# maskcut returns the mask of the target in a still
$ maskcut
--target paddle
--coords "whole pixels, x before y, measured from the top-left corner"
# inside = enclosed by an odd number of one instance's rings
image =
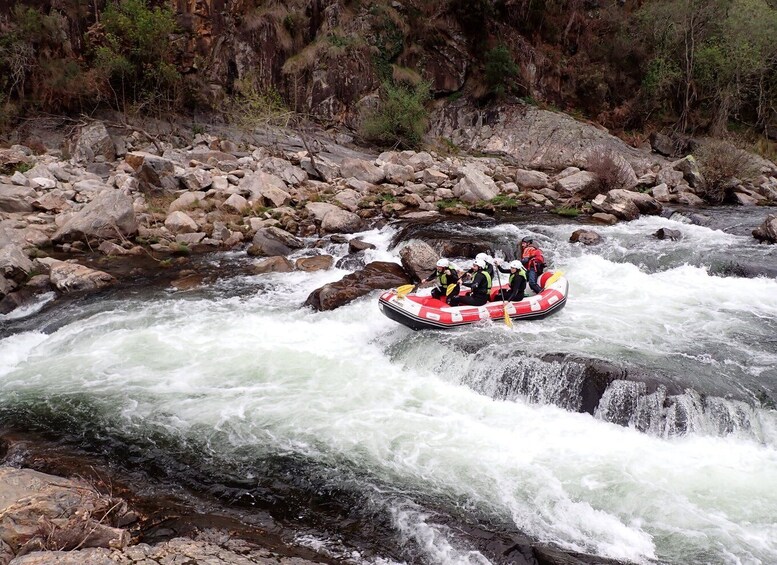
[[[495,271],[497,275],[497,280],[500,287],[500,291],[504,305],[504,320],[506,325],[511,328],[514,326],[511,319],[509,316],[507,309],[507,303],[504,296],[504,290],[502,287],[499,267],[495,265]]]
[[[415,291],[418,285],[416,284],[408,284],[397,287],[396,292],[398,298],[404,298],[408,294]]]
[[[544,288],[546,288],[559,279],[564,274],[563,271],[558,270],[560,271],[555,271],[553,275],[545,282]]]
[[[446,289],[446,296],[450,296],[453,291],[459,283],[454,283],[449,285],[448,285]]]

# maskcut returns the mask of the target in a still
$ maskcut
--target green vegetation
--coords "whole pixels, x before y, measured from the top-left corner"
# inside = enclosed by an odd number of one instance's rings
[[[365,139],[387,146],[394,146],[404,148],[416,148],[420,146],[428,124],[428,112],[425,106],[430,97],[429,84],[422,82],[415,86],[396,85],[386,80],[383,84],[381,91],[381,99],[379,107],[365,117],[361,127],[361,132]]]
[[[499,194],[487,203],[499,208],[516,208],[519,206],[519,202],[513,197],[507,195]]]
[[[258,127],[269,124],[287,126],[294,114],[288,109],[279,92],[273,88],[260,87],[258,78],[252,75],[248,75],[235,82],[235,94],[232,99],[227,102],[227,115],[230,121],[247,131],[251,131]]]
[[[181,77],[174,65],[169,35],[176,31],[175,14],[170,6],[150,7],[148,0],[121,0],[121,2],[109,4],[102,16],[102,23],[105,33],[95,50],[95,66],[104,73],[113,92],[122,106],[128,103],[148,103],[171,106],[176,100],[177,89],[180,85]]]
[[[503,96],[511,91],[515,80],[518,76],[520,70],[507,46],[500,44],[500,45],[488,51],[485,56],[485,73],[486,81],[490,90],[499,97]]]
[[[552,210],[552,212],[560,216],[569,217],[576,217],[580,214],[580,210],[575,207],[567,207],[561,206]]]
[[[464,203],[458,199],[453,198],[451,199],[445,199],[438,201],[435,205],[439,210],[443,210],[462,206],[463,207],[467,207]]]

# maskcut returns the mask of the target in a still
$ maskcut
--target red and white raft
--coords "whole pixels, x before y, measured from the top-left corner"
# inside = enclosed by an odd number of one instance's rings
[[[505,302],[499,299],[500,287],[494,286],[491,291],[491,301],[482,306],[466,306],[450,307],[444,302],[429,295],[408,294],[404,296],[398,295],[396,289],[385,292],[379,298],[380,311],[389,318],[414,330],[429,329],[444,329],[473,324],[490,319],[498,322],[504,320]],[[539,282],[543,289],[539,294],[526,297],[518,302],[506,302],[507,315],[513,320],[523,320],[543,318],[561,310],[565,305],[568,293],[568,282],[565,276],[553,277],[553,272],[546,272],[541,275]],[[462,287],[462,295],[469,291],[466,287]]]

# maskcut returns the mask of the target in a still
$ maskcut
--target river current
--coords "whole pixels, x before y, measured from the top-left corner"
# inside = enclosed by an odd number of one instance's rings
[[[355,563],[507,563],[471,532],[519,533],[561,548],[634,563],[711,564],[777,564],[777,279],[728,275],[736,265],[777,266],[777,246],[758,245],[748,233],[767,213],[724,208],[711,212],[707,227],[655,216],[596,229],[604,238],[603,245],[587,248],[567,243],[576,223],[528,221],[441,226],[507,248],[523,235],[534,234],[553,268],[564,270],[570,282],[569,301],[561,312],[544,320],[516,323],[512,331],[498,322],[446,332],[414,332],[380,315],[376,292],[332,312],[317,313],[301,306],[312,289],[343,277],[347,270],[229,277],[229,264],[250,260],[240,253],[219,254],[207,259],[226,273],[213,285],[193,290],[116,291],[81,301],[45,304],[0,319],[0,425],[46,431],[124,459],[127,465],[152,466],[194,488],[218,488],[227,502],[272,512],[285,505],[284,524],[299,527],[296,540]],[[605,361],[648,379],[619,379],[609,385],[594,414],[580,413],[579,380],[571,359]],[[359,234],[378,247],[366,259],[398,261],[397,248],[388,249],[395,227]],[[681,240],[656,240],[650,235],[660,228],[680,230]],[[348,246],[331,244],[325,250],[341,257]]]

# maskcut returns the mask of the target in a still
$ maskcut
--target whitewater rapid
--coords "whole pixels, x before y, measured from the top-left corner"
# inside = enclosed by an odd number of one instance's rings
[[[777,562],[777,420],[772,409],[751,405],[758,432],[720,434],[701,429],[681,436],[652,434],[523,398],[499,399],[470,385],[466,375],[500,370],[493,360],[510,351],[524,360],[555,351],[621,361],[678,375],[684,385],[724,395],[736,392],[745,397],[762,388],[775,394],[777,280],[718,277],[682,258],[725,245],[740,246],[742,237],[684,224],[685,240],[637,256],[628,242],[639,234],[678,223],[656,217],[602,229],[610,242],[600,249],[581,249],[567,244],[570,225],[482,227],[484,237],[512,239],[529,229],[545,240],[546,253],[570,280],[570,301],[561,314],[509,330],[498,323],[448,334],[412,332],[380,315],[374,294],[332,312],[316,313],[300,306],[311,291],[346,274],[340,270],[223,279],[208,290],[162,292],[141,301],[117,295],[70,313],[52,332],[26,331],[0,339],[0,417],[35,417],[56,410],[77,427],[89,427],[132,444],[159,437],[248,479],[270,458],[292,455],[308,463],[318,482],[335,490],[356,491],[393,526],[398,545],[410,544],[417,560],[430,563],[489,563],[488,558],[439,515],[515,528],[538,540],[572,550],[638,563],[720,563],[765,564]],[[396,250],[387,250],[391,229],[365,234],[378,247],[368,259],[397,260]]]

